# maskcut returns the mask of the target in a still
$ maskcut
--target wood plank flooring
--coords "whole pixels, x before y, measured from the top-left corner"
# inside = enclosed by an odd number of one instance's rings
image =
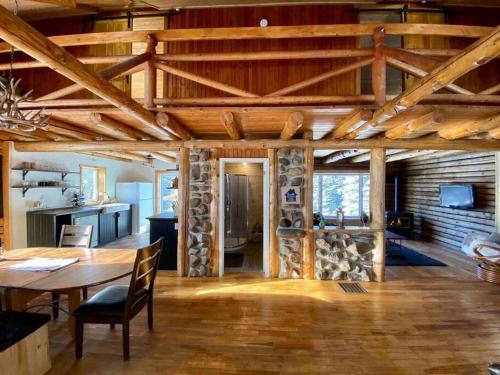
[[[223,278],[192,279],[178,278],[172,272],[161,271],[157,280],[155,307],[155,329],[150,333],[147,329],[145,312],[136,317],[131,324],[131,361],[122,362],[120,326],[111,331],[107,326],[89,325],[85,330],[84,358],[75,362],[73,344],[67,334],[64,314],[55,322],[50,323],[50,337],[53,368],[48,374],[270,374],[381,374],[385,375],[414,374],[487,374],[487,363],[500,360],[500,287],[477,280],[474,275],[474,263],[461,255],[430,244],[407,242],[408,246],[447,263],[449,267],[387,267],[387,283],[362,283],[369,293],[360,295],[345,294],[335,281],[267,280],[258,274],[229,274]]]

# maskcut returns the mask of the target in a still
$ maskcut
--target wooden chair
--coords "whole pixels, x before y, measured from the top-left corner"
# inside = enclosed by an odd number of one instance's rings
[[[75,247],[90,248],[92,239],[93,227],[92,225],[62,225],[58,248],[59,247]],[[57,319],[59,314],[59,305],[60,295],[57,293],[52,293],[52,314],[54,319]],[[82,292],[83,294],[83,298],[87,300],[88,294],[87,288],[83,288]]]
[[[138,250],[131,278],[130,285],[115,285],[109,286],[82,303],[74,312],[75,320],[75,352],[77,360],[82,358],[84,323],[110,324],[111,328],[116,324],[123,324],[123,356],[125,360],[129,360],[129,324],[131,319],[141,311],[143,307],[147,305],[148,313],[148,327],[151,331],[153,327],[153,289],[163,243],[163,238],[161,238],[149,246]]]

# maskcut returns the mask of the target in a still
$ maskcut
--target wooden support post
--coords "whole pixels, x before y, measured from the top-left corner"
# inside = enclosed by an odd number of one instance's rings
[[[145,63],[144,80],[144,104],[146,108],[150,109],[155,106],[154,101],[156,96],[157,86],[157,72],[154,60],[151,58]],[[158,43],[154,35],[150,34],[147,37],[147,47],[146,52],[153,56],[156,54],[156,47]]]
[[[187,223],[188,215],[189,189],[190,161],[189,163],[189,149],[182,147],[179,152],[179,174],[178,197],[179,206],[178,213],[178,238],[177,261],[177,275],[182,277],[186,275],[186,264],[187,242]]]
[[[304,224],[306,232],[304,239],[303,268],[303,277],[306,279],[314,279],[315,275],[314,237],[313,233],[311,230],[313,226],[313,184],[314,162],[314,149],[310,147],[304,150],[305,185],[304,186]],[[304,132],[304,139],[311,140],[313,136],[312,131]]]
[[[370,168],[370,228],[376,230],[375,237],[375,248],[373,252],[373,270],[374,280],[378,282],[384,281],[385,265],[385,184],[386,174],[385,149],[381,148],[376,148],[371,151]]]
[[[373,40],[375,56],[375,59],[372,65],[372,86],[373,92],[375,96],[375,103],[380,106],[384,106],[386,99],[386,59],[381,49],[384,44],[384,40],[385,32],[383,27],[374,29]]]
[[[11,202],[10,196],[11,176],[11,162],[13,146],[14,143],[10,141],[2,142],[2,182],[3,204],[3,246],[5,250],[10,250],[12,247],[12,219],[10,202]]]
[[[268,149],[269,169],[269,195],[270,199],[269,222],[269,253],[270,275],[272,279],[278,277],[279,271],[279,241],[276,233],[278,225],[279,216],[278,199],[278,188],[277,163],[277,149]]]
[[[211,181],[212,198],[210,206],[211,236],[211,272],[212,276],[220,276],[219,265],[219,257],[224,256],[224,255],[219,248],[219,240],[218,236],[219,230],[218,226],[219,222],[219,175],[218,150],[214,148],[210,150]]]

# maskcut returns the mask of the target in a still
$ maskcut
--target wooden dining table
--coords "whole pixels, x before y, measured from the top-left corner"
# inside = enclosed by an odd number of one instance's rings
[[[81,303],[81,289],[87,288],[107,283],[131,275],[137,251],[136,249],[99,249],[77,248],[59,248],[39,247],[11,250],[6,252],[0,260],[0,287],[5,290],[7,310],[22,311],[26,310],[30,301],[45,292],[54,292],[68,296],[68,322],[70,334],[74,337],[74,318],[73,313]],[[11,269],[10,266],[32,258],[79,258],[77,262],[56,271],[23,271]]]

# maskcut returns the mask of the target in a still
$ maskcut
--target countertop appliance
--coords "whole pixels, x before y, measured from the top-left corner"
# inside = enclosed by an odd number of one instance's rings
[[[154,213],[154,192],[153,183],[143,182],[120,182],[116,184],[116,197],[117,201],[131,204],[132,210],[132,234],[144,233],[149,231],[149,221],[146,219]]]

